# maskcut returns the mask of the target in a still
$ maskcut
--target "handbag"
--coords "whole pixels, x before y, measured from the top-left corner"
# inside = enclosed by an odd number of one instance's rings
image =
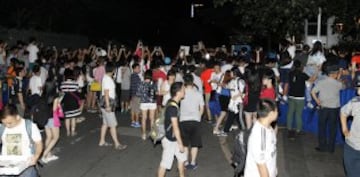
[[[111,109],[111,112],[115,112],[117,104],[117,103],[116,99],[110,98],[109,99],[109,104],[111,105],[109,105]],[[101,96],[99,102],[101,108],[105,109],[106,107],[105,97],[103,96]]]
[[[101,91],[101,84],[99,82],[95,81],[91,83],[90,87],[90,91],[96,92]]]

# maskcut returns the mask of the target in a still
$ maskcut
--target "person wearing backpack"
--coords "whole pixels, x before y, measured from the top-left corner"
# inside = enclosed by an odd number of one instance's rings
[[[233,79],[229,82],[229,87],[231,91],[231,97],[230,102],[228,107],[229,111],[228,112],[228,116],[225,122],[224,129],[224,133],[226,133],[226,134],[230,132],[230,129],[233,124],[233,123],[235,119],[239,125],[240,127],[241,125],[241,129],[245,128],[244,122],[243,119],[243,99],[245,87],[245,81],[241,78],[239,74],[235,72],[235,70],[237,68],[233,68],[231,74],[232,72]]]
[[[16,106],[12,104],[9,104],[4,107],[0,113],[0,118],[2,125],[0,125],[0,133],[2,145],[1,154],[3,156],[12,156],[20,160],[25,159],[23,160],[27,161],[29,167],[22,172],[19,176],[22,177],[37,177],[38,173],[35,167],[41,155],[43,148],[42,138],[39,130],[36,125],[27,119],[20,117],[17,111]]]
[[[257,111],[258,117],[257,121],[254,124],[251,131],[247,144],[247,151],[245,167],[244,172],[244,177],[277,177],[277,162],[276,164],[277,155],[276,142],[277,142],[275,130],[271,126],[272,122],[276,121],[278,114],[277,105],[275,101],[267,99],[261,99],[259,102]]]
[[[184,164],[187,159],[187,156],[185,152],[185,148],[182,140],[182,136],[180,132],[179,121],[179,109],[178,104],[183,98],[185,94],[185,88],[181,82],[177,82],[172,84],[170,90],[171,95],[172,99],[169,101],[168,105],[165,110],[165,117],[164,124],[166,132],[165,136],[162,140],[162,145],[163,149],[162,156],[158,171],[158,177],[165,177],[166,173],[166,170],[170,170],[172,166],[175,156],[178,161],[179,177],[185,177],[185,171]]]
[[[203,147],[202,146],[201,131],[201,117],[203,113],[205,104],[204,99],[202,95],[196,88],[194,84],[194,77],[190,74],[184,75],[185,93],[184,99],[181,101],[180,114],[180,125],[182,132],[182,136],[186,154],[188,154],[190,158],[189,162],[185,163],[185,166],[187,169],[194,170],[197,168],[197,159],[199,148]]]

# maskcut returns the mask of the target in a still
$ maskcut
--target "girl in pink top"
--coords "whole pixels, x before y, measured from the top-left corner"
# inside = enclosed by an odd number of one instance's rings
[[[98,82],[101,85],[103,77],[104,77],[105,73],[104,59],[100,58],[99,58],[97,62],[98,66],[93,70],[94,81]],[[96,113],[97,112],[96,103],[96,92],[92,91],[91,91],[87,94],[89,94],[88,99],[87,105],[88,109],[88,112],[92,113]]]
[[[102,80],[105,74],[105,69],[104,62],[103,60],[99,60],[99,66],[94,69],[93,71],[94,79],[101,84],[102,82]]]

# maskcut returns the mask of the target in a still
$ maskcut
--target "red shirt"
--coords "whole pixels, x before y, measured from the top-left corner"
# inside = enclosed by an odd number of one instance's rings
[[[207,69],[201,73],[201,79],[203,83],[204,88],[204,92],[205,94],[207,93],[211,93],[212,89],[212,88],[209,82],[211,75],[213,71],[213,69]]]
[[[354,55],[351,60],[351,64],[352,63],[360,64],[360,54],[356,54],[358,55]]]
[[[153,81],[156,82],[161,78],[163,82],[164,81],[167,80],[167,76],[163,71],[159,70],[154,70],[153,73]]]
[[[263,88],[261,91],[260,95],[260,99],[270,99],[275,101],[276,97],[275,89],[273,88]]]

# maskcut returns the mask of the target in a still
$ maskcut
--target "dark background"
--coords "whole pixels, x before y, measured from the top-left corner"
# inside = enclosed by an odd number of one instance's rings
[[[212,1],[208,0],[199,0],[195,1],[185,0],[31,0],[0,0],[0,25],[10,28],[25,29],[31,29],[50,32],[77,34],[88,36],[91,42],[104,45],[109,40],[115,41],[129,45],[135,45],[138,39],[142,39],[145,44],[166,46],[172,48],[183,44],[188,45],[194,44],[199,40],[203,40],[207,46],[219,46],[228,41],[228,36],[226,28],[223,24],[217,24],[217,21],[226,21],[225,15],[231,15],[231,13],[221,9],[227,8],[214,9]],[[190,18],[191,3],[203,3],[204,7],[196,8],[196,18]]]

